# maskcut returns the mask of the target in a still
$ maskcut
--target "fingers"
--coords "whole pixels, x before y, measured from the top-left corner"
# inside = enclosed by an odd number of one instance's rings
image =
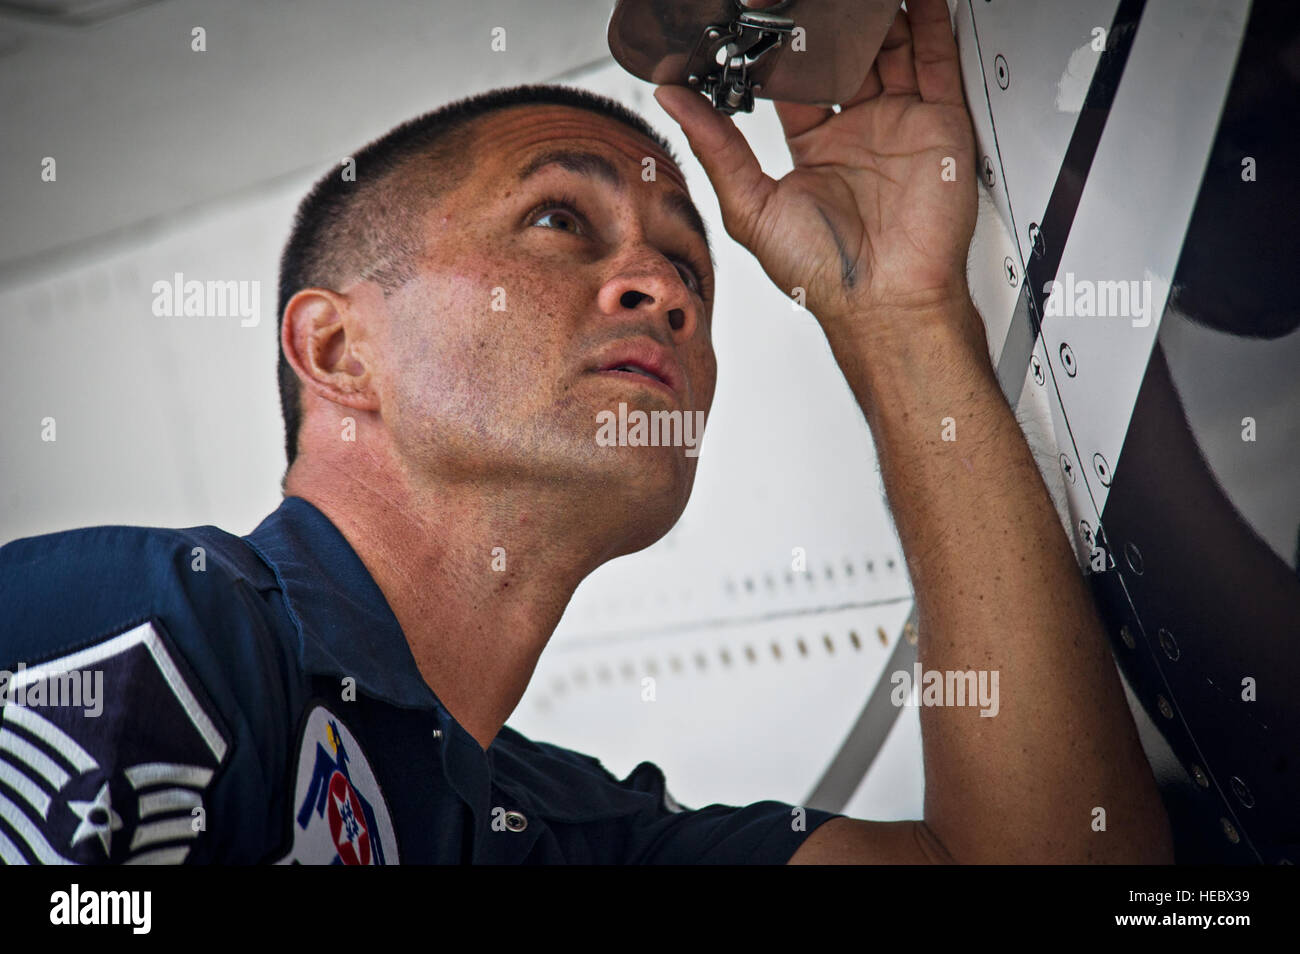
[[[915,75],[919,91],[924,101],[956,105],[964,103],[961,79],[960,61],[946,0],[908,0]]]
[[[729,117],[718,112],[698,93],[680,86],[660,86],[654,91],[655,98],[682,129],[714,188],[728,233],[747,246],[753,225],[775,186],[775,181],[765,174],[747,141]]]
[[[875,64],[885,92],[893,94],[913,94],[917,92],[917,77],[913,62],[913,39],[908,14],[900,8],[884,39]]]

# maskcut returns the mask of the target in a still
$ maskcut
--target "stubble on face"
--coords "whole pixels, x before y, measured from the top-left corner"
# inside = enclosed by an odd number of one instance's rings
[[[515,183],[515,168],[543,147],[570,146],[600,152],[618,164],[634,187],[655,187],[640,180],[642,157],[653,156],[660,171],[660,188],[686,188],[678,171],[650,140],[612,120],[567,106],[507,109],[476,121],[472,138],[473,173],[425,214],[426,246],[416,278],[393,295],[389,349],[395,367],[385,405],[386,422],[413,471],[452,480],[567,481],[580,488],[632,495],[666,494],[685,507],[696,464],[677,447],[600,447],[595,440],[597,412],[627,401],[628,408],[668,411],[676,402],[642,387],[594,387],[585,372],[596,349],[618,338],[667,334],[649,315],[612,325],[597,307],[597,292],[611,271],[594,256],[585,257],[576,239],[533,235],[517,221],[549,187]],[[711,406],[716,369],[705,320],[692,340],[676,351],[691,387],[682,411]],[[594,205],[595,189],[569,176],[559,181],[563,192],[588,191]]]
[[[611,210],[609,221],[629,222],[641,208],[628,197],[616,201],[571,175],[537,184],[515,182],[518,165],[545,148],[570,147],[598,152],[615,162],[634,189],[686,189],[680,173],[652,141],[614,121],[583,110],[549,106],[510,109],[476,120],[470,140],[474,172],[430,209],[424,219],[427,245],[415,279],[389,297],[386,350],[390,366],[381,383],[385,422],[413,480],[568,483],[575,493],[603,495],[610,506],[650,505],[664,533],[687,504],[697,462],[679,447],[602,447],[596,442],[597,411],[617,408],[619,402],[648,412],[679,407],[669,396],[631,385],[621,388],[587,373],[596,352],[617,339],[644,335],[664,341],[672,335],[649,314],[612,319],[597,307],[597,293],[612,274],[610,259],[621,253],[611,244],[598,251],[572,237],[537,234],[520,222],[537,199],[557,190]],[[679,410],[709,410],[717,375],[706,311],[694,336],[676,346],[676,357],[690,383]],[[655,157],[661,182],[645,184],[639,176],[645,156]]]

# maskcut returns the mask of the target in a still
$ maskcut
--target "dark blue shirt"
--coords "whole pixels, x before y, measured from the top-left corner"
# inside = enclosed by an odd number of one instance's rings
[[[424,681],[383,594],[345,538],[319,510],[301,498],[291,497],[242,539],[212,526],[183,529],[104,526],[17,540],[0,549],[0,860],[10,863],[256,863],[785,863],[814,828],[836,815],[774,801],[684,810],[671,799],[659,766],[644,761],[620,781],[591,756],[526,738],[506,725],[486,751],[453,719]]]

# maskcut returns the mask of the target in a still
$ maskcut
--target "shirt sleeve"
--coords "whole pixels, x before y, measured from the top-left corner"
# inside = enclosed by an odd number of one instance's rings
[[[179,531],[124,527],[99,527],[15,541],[0,549],[0,604],[6,608],[0,643],[0,677],[5,683],[0,712],[0,860],[10,863],[80,864],[247,862],[261,861],[277,838],[274,782],[284,765],[285,673],[262,596],[236,568]]]
[[[830,819],[843,816],[830,812],[768,799],[743,806],[712,804],[694,810],[679,806],[668,791],[663,772],[656,763],[641,762],[625,780],[616,782],[620,787],[654,796],[647,809],[630,818],[626,841],[629,863],[656,864],[786,864],[811,832]]]

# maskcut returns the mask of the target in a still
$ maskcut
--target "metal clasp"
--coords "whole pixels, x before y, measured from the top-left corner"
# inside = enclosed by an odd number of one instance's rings
[[[768,74],[785,46],[785,38],[793,32],[796,23],[790,18],[762,11],[744,11],[730,24],[717,24],[706,27],[687,64],[688,84],[708,93],[715,109],[728,115],[738,112],[753,112],[754,93],[762,90],[762,78]]]

